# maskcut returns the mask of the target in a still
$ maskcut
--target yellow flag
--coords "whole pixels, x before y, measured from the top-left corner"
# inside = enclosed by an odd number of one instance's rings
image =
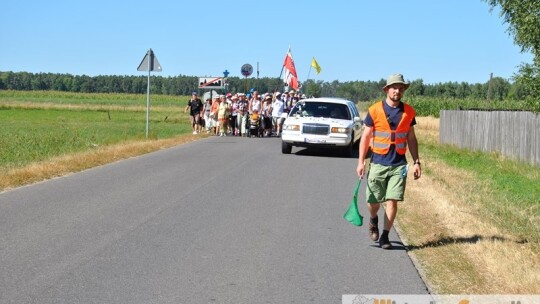
[[[313,67],[316,71],[318,75],[321,71],[322,70],[320,66],[317,61],[316,61],[314,57],[313,56],[311,63],[311,67]]]

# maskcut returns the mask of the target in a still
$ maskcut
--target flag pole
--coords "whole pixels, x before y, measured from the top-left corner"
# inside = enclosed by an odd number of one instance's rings
[[[281,79],[284,68],[284,67],[283,65],[280,73],[279,78],[280,79]]]
[[[307,83],[308,79],[309,81],[310,73],[312,68],[311,64],[310,67],[308,71],[308,75],[306,80],[305,83]],[[307,92],[308,94],[307,88],[306,86],[306,93],[305,91],[306,95],[308,95]]]
[[[280,74],[280,80],[282,76],[282,74],[285,66],[285,62],[284,64],[283,62],[282,67]],[[290,44],[286,53],[286,57],[288,53],[289,54],[291,49]]]
[[[284,68],[284,66],[282,66],[282,67],[279,78],[277,78],[281,80],[279,81],[282,81],[282,75]],[[280,87],[276,87],[274,90],[274,95],[275,95],[275,93],[279,88]],[[274,97],[276,96],[274,96],[272,96]]]
[[[285,65],[286,64],[282,64],[282,67],[280,73],[279,78],[283,83],[282,76],[283,72]],[[290,52],[290,44],[287,52],[286,55]],[[274,92],[278,90],[276,88],[276,90]]]

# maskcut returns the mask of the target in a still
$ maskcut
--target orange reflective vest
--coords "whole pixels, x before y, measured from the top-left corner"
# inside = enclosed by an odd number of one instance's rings
[[[373,131],[373,138],[371,146],[373,152],[379,154],[387,154],[391,144],[394,144],[398,154],[403,155],[406,153],[407,147],[408,132],[409,132],[411,123],[415,116],[415,110],[409,105],[404,103],[404,112],[396,130],[391,130],[386,114],[383,107],[383,100],[370,107],[368,111],[374,122]],[[393,137],[392,134],[396,134]]]

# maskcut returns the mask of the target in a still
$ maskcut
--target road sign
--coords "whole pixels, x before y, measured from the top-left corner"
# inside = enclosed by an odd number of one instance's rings
[[[137,69],[139,71],[148,71],[147,88],[147,98],[146,121],[146,139],[148,139],[149,129],[149,121],[150,99],[150,75],[151,71],[160,72],[162,71],[162,68],[158,61],[156,56],[155,56],[153,51],[150,47]]]
[[[222,77],[200,77],[199,80],[199,88],[206,89],[220,89],[224,88],[224,82]]]
[[[247,77],[251,75],[253,71],[253,69],[252,65],[248,64],[243,64],[241,68],[241,72],[243,76]]]
[[[141,62],[137,69],[139,71],[148,71],[161,72],[162,68],[152,50],[153,49],[150,49],[145,56]]]

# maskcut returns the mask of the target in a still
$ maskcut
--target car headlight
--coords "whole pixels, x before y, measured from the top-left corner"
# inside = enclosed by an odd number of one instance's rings
[[[300,131],[300,125],[285,125],[284,130],[293,131]]]
[[[350,128],[340,127],[332,127],[331,129],[331,133],[340,133],[347,134],[349,133],[351,129]]]

